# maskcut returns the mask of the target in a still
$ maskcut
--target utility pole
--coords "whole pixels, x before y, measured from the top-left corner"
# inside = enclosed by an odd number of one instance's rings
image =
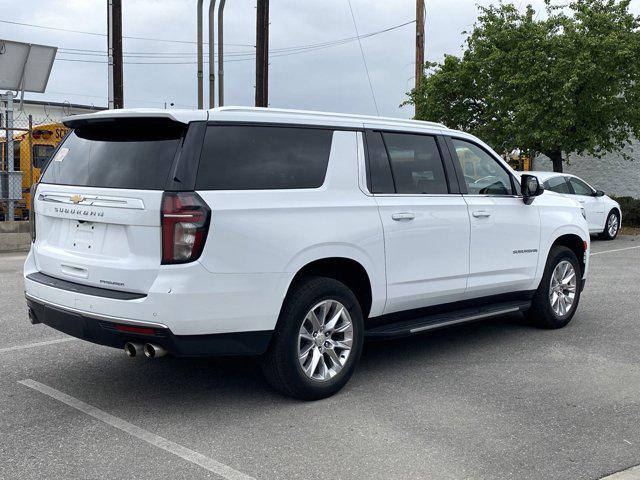
[[[225,2],[227,0],[220,0],[218,11],[218,89],[219,97],[218,102],[220,107],[224,106],[224,43],[223,22]]]
[[[256,29],[256,86],[255,105],[258,107],[268,107],[268,82],[269,54],[268,50],[269,46],[269,0],[257,0]]]
[[[215,108],[215,50],[214,46],[215,42],[215,32],[214,28],[215,18],[215,10],[216,0],[210,0],[209,11],[209,77],[209,108]]]
[[[203,14],[202,10],[203,6],[203,0],[198,0],[197,5],[197,93],[198,109],[203,109]]]
[[[425,9],[424,0],[416,0],[416,40],[415,81],[415,88],[417,89],[424,74],[424,62],[425,64],[424,52],[425,42],[424,44],[425,30]]]
[[[121,0],[108,0],[107,24],[108,28],[108,79],[109,109],[120,108],[124,108],[123,93],[123,63],[122,40],[122,7]]]

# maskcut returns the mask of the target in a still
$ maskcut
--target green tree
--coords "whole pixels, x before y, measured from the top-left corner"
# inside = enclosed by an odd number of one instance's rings
[[[437,121],[475,134],[503,153],[518,148],[530,155],[544,154],[552,160],[555,171],[562,171],[563,157],[570,153],[587,153],[597,156],[622,150],[632,135],[640,136],[640,18],[629,12],[630,0],[574,0],[567,5],[555,6],[546,0],[546,15],[541,18],[530,5],[522,12],[512,4],[500,3],[496,6],[479,7],[480,15],[466,41],[462,57],[446,56],[442,63],[426,63],[425,76],[418,88],[410,92],[407,103],[415,105],[417,119]]]

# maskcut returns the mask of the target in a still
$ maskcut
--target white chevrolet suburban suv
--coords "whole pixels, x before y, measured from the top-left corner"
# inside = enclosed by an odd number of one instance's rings
[[[393,338],[522,310],[539,327],[563,328],[574,316],[586,276],[589,256],[589,229],[578,202],[552,192],[545,193],[535,177],[517,174],[483,142],[470,135],[434,123],[363,116],[269,109],[225,107],[211,110],[115,110],[66,118],[64,122],[72,130],[53,154],[33,192],[33,243],[23,271],[30,319],[90,342],[124,349],[131,356],[261,355],[265,377],[277,390],[296,398],[317,399],[333,394],[347,382],[356,367],[365,339]]]

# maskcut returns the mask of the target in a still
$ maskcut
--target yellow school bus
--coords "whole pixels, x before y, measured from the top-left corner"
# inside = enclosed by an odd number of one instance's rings
[[[15,219],[27,219],[29,215],[30,195],[31,184],[38,181],[42,168],[47,162],[53,151],[70,130],[62,124],[55,123],[33,126],[32,140],[33,152],[29,148],[29,132],[22,132],[14,135],[14,171],[22,171],[22,200],[15,202]],[[6,171],[6,141],[1,139],[1,147],[2,169]],[[0,207],[0,214],[4,219],[6,215],[6,204],[2,203]]]

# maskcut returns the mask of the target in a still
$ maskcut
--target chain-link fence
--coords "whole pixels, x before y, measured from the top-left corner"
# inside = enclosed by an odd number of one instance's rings
[[[34,177],[34,172],[32,160],[33,154],[32,142],[33,138],[32,131],[32,116],[20,115],[15,115],[12,100],[5,97],[0,109],[0,221],[15,220],[27,220],[29,216],[29,193]]]

